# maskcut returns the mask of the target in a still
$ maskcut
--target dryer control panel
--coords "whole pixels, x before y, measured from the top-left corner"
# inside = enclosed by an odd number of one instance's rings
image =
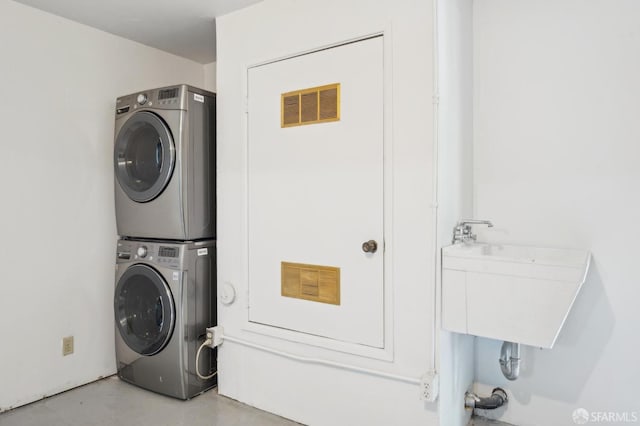
[[[182,84],[184,85],[171,86],[155,89],[147,90],[118,97],[116,100],[116,117],[120,116],[126,113],[132,113],[138,110],[147,109],[190,110],[189,102],[192,98],[196,103],[205,103],[205,97],[213,99],[215,94],[195,87]]]

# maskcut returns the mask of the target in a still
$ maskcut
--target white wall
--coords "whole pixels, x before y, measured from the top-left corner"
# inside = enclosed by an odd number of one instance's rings
[[[472,18],[473,0],[438,0],[437,5],[437,38],[438,60],[437,89],[439,96],[438,119],[438,239],[440,248],[451,244],[452,230],[459,219],[472,217],[473,123],[473,59]],[[440,404],[440,424],[448,426],[468,424],[471,411],[464,409],[463,399],[465,391],[471,389],[474,378],[474,337],[442,331],[440,333],[440,377],[441,381]],[[437,264],[440,265],[440,250]]]
[[[505,386],[511,399],[501,419],[520,425],[569,425],[574,409],[581,407],[589,411],[638,412],[637,389],[640,380],[638,318],[639,285],[637,276],[640,205],[638,190],[640,183],[640,78],[640,2],[633,0],[477,0],[474,9],[475,71],[475,216],[493,220],[497,228],[483,237],[492,241],[592,249],[593,259],[591,270],[553,350],[524,349],[522,377],[512,384],[501,376],[497,360],[501,343],[478,338],[476,373],[481,391],[496,385]]]
[[[115,231],[112,166],[113,112],[116,96],[142,89],[182,82],[198,85],[204,84],[202,65],[173,56],[7,0],[0,0],[0,45],[2,93],[0,104],[2,206],[0,214],[3,241],[0,256],[3,283],[0,298],[0,411],[115,373],[112,301],[113,293]],[[62,358],[61,338],[70,335],[75,336],[75,354]]]
[[[433,125],[432,2],[405,0],[365,1],[266,0],[252,7],[217,19],[218,155],[218,220],[223,226],[218,228],[218,283],[230,282],[237,288],[238,300],[231,306],[219,305],[219,321],[227,334],[300,355],[320,358],[418,378],[434,365],[435,256]],[[245,113],[244,103],[247,66],[371,34],[385,30],[385,55],[391,59],[391,91],[386,92],[388,113],[392,115],[393,161],[393,252],[393,296],[393,361],[382,361],[299,344],[245,331],[247,320],[246,224]],[[314,364],[301,363],[242,346],[227,340],[219,350],[220,393],[278,414],[312,425],[341,425],[438,424],[436,405],[422,402],[416,385]]]
[[[204,84],[203,88],[212,92],[216,92],[216,62],[212,62],[204,65]]]

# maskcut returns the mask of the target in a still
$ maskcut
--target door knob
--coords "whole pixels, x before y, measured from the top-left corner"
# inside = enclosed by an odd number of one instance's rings
[[[377,242],[374,240],[371,240],[367,241],[362,244],[362,248],[363,252],[368,253],[375,253],[377,250],[377,246],[378,248]]]

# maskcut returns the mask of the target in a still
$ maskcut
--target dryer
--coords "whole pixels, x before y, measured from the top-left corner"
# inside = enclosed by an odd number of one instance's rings
[[[116,102],[114,155],[116,220],[118,235],[129,237],[180,240],[191,240],[215,238],[216,186],[215,176],[216,94],[187,85],[173,86],[143,91],[119,97]]]
[[[196,372],[196,352],[206,337],[206,328],[216,325],[216,262],[215,241],[209,240],[185,243],[122,239],[117,242],[116,281],[114,299],[116,360],[118,376],[125,381],[152,391],[181,399],[188,399],[214,386],[217,382],[215,376],[207,380],[199,379]],[[216,351],[204,348],[199,359],[199,371],[202,376],[208,376],[216,371]]]

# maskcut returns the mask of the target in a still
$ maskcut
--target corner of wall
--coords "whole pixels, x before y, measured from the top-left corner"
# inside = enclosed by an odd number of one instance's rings
[[[212,92],[216,92],[217,86],[217,62],[216,61],[203,65],[204,73],[204,89]]]
[[[441,263],[440,249],[450,244],[453,229],[457,220],[473,215],[473,77],[472,66],[473,51],[472,28],[473,0],[438,0],[436,17],[437,29],[436,47],[438,107],[437,118],[438,133],[437,137],[438,153],[438,267]],[[449,332],[441,329],[439,341],[440,397],[440,424],[450,426],[466,426],[473,412],[464,409],[464,393],[473,386],[475,371],[475,337]],[[441,289],[441,274],[439,270],[437,288]]]

